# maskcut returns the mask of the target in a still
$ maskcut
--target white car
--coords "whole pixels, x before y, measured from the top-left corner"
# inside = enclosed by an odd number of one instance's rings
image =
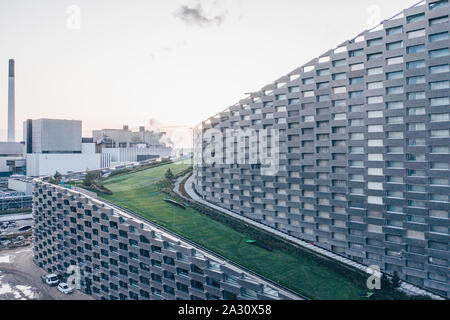
[[[58,288],[59,291],[66,295],[73,293],[73,288],[69,287],[67,283],[59,283]]]
[[[50,286],[55,286],[59,283],[58,276],[55,274],[47,274],[49,275],[45,275],[41,276],[41,278],[42,282]]]

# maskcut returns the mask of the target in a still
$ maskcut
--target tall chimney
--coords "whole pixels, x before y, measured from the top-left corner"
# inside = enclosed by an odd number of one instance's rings
[[[15,69],[15,61],[11,58],[9,61],[8,96],[8,142],[15,142]]]

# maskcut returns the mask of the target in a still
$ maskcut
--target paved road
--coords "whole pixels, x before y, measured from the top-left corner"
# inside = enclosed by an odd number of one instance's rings
[[[28,220],[32,220],[32,214],[13,214],[9,215],[9,214],[7,215],[0,215],[0,222],[11,221]]]
[[[0,251],[0,300],[92,300],[93,298],[77,290],[72,294],[67,296],[61,293],[54,287],[50,287],[42,283],[40,278],[45,272],[34,264],[33,259],[32,247],[27,247],[11,250]]]

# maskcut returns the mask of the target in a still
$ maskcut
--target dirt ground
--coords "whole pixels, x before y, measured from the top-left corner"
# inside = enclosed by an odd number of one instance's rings
[[[0,300],[93,300],[91,297],[79,291],[75,290],[73,294],[65,295],[58,291],[56,287],[50,287],[41,282],[40,276],[45,274],[45,271],[36,266],[33,261],[33,252],[31,247],[25,247],[12,250],[4,250],[0,251]]]

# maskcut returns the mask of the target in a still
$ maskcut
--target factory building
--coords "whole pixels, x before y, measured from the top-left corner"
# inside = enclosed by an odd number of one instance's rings
[[[427,0],[415,5],[371,30],[364,32],[284,76],[201,124],[196,142],[195,188],[207,201],[368,266],[377,266],[390,275],[397,274],[403,280],[450,298],[449,237],[450,191],[450,75],[449,0]],[[271,146],[272,156],[279,164],[277,174],[264,174],[265,162],[226,162],[228,154],[244,160],[258,142],[267,151],[269,142],[248,135],[249,143],[235,151],[236,140],[227,141],[225,148],[211,152],[212,130],[217,134],[216,142],[226,138],[228,129],[249,132],[270,130],[269,140],[278,139]],[[203,161],[213,156],[214,161]]]
[[[52,175],[57,171],[63,174],[71,172],[100,169],[100,154],[95,153],[95,143],[82,143],[82,121],[72,120],[42,119],[36,120],[28,120],[24,122],[25,155],[27,168],[26,175],[34,177]]]

